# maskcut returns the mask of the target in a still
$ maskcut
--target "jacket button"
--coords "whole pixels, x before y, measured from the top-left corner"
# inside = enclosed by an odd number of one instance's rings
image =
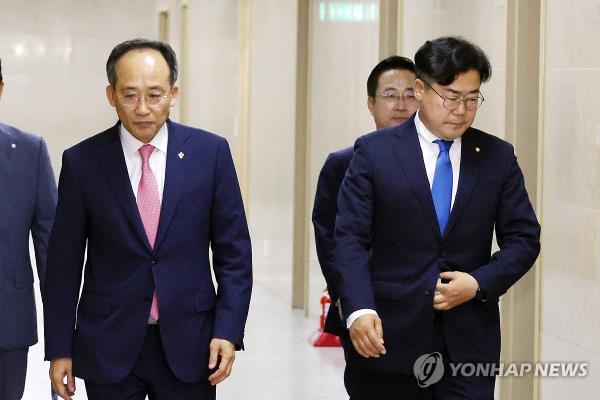
[[[157,260],[153,259],[151,262],[151,265],[156,265],[157,264]]]
[[[429,289],[425,289],[425,294],[427,295],[429,295],[433,292]]]
[[[144,297],[144,301],[146,304],[150,304],[151,300],[152,299],[148,296],[146,296]]]

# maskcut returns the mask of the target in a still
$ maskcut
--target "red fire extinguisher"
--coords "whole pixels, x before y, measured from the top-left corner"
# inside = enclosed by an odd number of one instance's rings
[[[326,317],[329,311],[329,309],[331,305],[331,301],[327,288],[325,288],[322,293],[322,295],[320,299],[320,303],[322,308],[322,312],[320,316],[320,331],[324,331]]]
[[[320,300],[322,311],[320,317],[320,326],[318,331],[320,335],[311,343],[316,347],[341,347],[340,337],[324,332],[325,321],[331,305],[331,300],[327,288],[325,288],[322,293]]]

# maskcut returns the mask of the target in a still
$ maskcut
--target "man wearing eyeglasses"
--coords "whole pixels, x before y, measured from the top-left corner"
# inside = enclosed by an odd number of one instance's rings
[[[55,224],[49,244],[47,280],[44,297],[46,359],[51,361],[50,376],[54,391],[64,399],[71,399],[75,391],[74,375],[84,379],[89,399],[183,399],[215,399],[215,386],[230,375],[236,351],[243,348],[244,327],[249,305],[252,282],[250,241],[239,187],[227,140],[211,133],[175,123],[168,118],[178,96],[176,55],[168,44],[142,39],[136,39],[118,44],[110,54],[106,66],[109,84],[106,90],[109,103],[116,109],[119,123],[65,151],[59,184],[59,197]],[[213,257],[212,267],[218,286],[216,293],[211,276],[209,246]],[[84,254],[86,258],[83,286],[79,297]]]
[[[337,212],[337,197],[343,179],[353,154],[353,147],[348,147],[329,154],[321,170],[318,181],[313,210],[312,218],[315,234],[316,249],[318,257],[332,303],[327,314],[324,331],[346,339],[347,331],[341,319],[338,307],[339,291],[334,265],[335,259],[335,245],[334,238],[335,220]],[[367,80],[367,104],[375,123],[376,129],[380,129],[400,124],[408,120],[418,107],[418,102],[414,97],[415,69],[414,64],[410,59],[399,56],[390,56],[381,61],[373,68]]]
[[[483,99],[479,86],[491,76],[491,67],[483,50],[461,38],[445,37],[426,42],[415,54],[416,74],[415,95],[420,104],[419,111],[404,124],[365,135],[357,140],[354,155],[339,194],[335,236],[336,262],[342,311],[353,347],[348,354],[345,380],[350,399],[493,399],[494,376],[453,376],[448,363],[499,363],[500,335],[498,300],[533,264],[539,252],[540,228],[525,188],[523,177],[510,143],[471,127]],[[500,250],[490,256],[494,228]]]
[[[30,233],[33,240],[37,272],[41,289],[45,279],[47,245],[54,218],[57,197],[55,180],[46,144],[42,138],[11,126],[0,123],[0,304],[0,400],[18,400],[22,398],[26,379],[28,349],[38,341],[33,271],[30,259],[29,244]],[[0,96],[4,87],[0,60]]]

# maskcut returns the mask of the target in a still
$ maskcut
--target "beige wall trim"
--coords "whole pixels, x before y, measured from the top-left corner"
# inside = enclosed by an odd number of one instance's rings
[[[169,10],[167,8],[159,10],[158,16],[159,18],[158,27],[158,36],[159,40],[165,42],[169,42],[169,28],[170,30],[169,21],[170,16],[169,14]]]
[[[188,115],[189,99],[186,95],[188,79],[188,67],[187,63],[189,50],[188,47],[189,42],[188,37],[189,9],[187,4],[182,4],[181,7],[180,36],[180,48],[179,63],[180,67],[179,78],[179,87],[181,88],[182,94],[179,99],[180,123],[185,124],[189,123]]]
[[[251,60],[252,38],[252,12],[253,0],[245,0],[239,2],[239,31],[240,61],[238,65],[239,85],[238,107],[239,111],[239,120],[237,128],[239,137],[239,145],[236,152],[236,163],[241,191],[246,211],[248,214],[249,206],[249,187],[250,165],[249,160],[250,144],[251,92]]]
[[[294,168],[294,199],[293,260],[292,293],[292,307],[302,309],[308,314],[309,270],[310,203],[310,103],[309,99],[310,85],[310,16],[312,1],[298,0],[297,57],[295,127]]]
[[[543,184],[544,159],[543,155],[545,131],[545,82],[546,60],[546,0],[540,0],[540,5],[539,66],[539,86],[538,109],[538,157],[536,210],[539,221],[543,221],[543,202],[542,200]],[[535,361],[541,361],[542,348],[541,343],[541,332],[542,290],[542,274],[539,267],[536,269],[535,284],[536,307],[535,322],[535,341],[534,345],[535,351]],[[538,400],[542,399],[540,377],[534,378],[534,399]],[[537,262],[539,266],[543,266],[543,259],[544,253],[542,248]],[[542,238],[543,236],[543,227],[542,229]]]
[[[399,43],[398,26],[399,28],[399,9],[402,9],[401,4],[399,8],[399,0],[380,0],[379,13],[379,58],[383,59],[389,56],[397,54]]]
[[[413,55],[404,54],[404,23],[405,25],[404,16],[404,0],[397,0],[397,33],[396,54],[410,58],[412,61]]]
[[[540,0],[508,0],[507,5],[506,123],[506,139],[515,146],[516,154],[525,177],[527,189],[535,208],[539,211],[539,153],[540,131],[538,118],[540,107],[540,18],[541,14]],[[502,298],[502,361],[507,362],[533,362],[538,359],[539,331],[539,280],[538,263]],[[527,376],[516,378],[500,378],[500,399],[536,399],[535,383],[533,377]]]

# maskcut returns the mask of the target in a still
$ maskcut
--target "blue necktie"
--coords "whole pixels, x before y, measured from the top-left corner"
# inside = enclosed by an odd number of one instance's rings
[[[441,233],[443,234],[449,218],[451,208],[452,188],[453,178],[451,160],[450,162],[449,151],[453,141],[439,140],[433,141],[439,146],[440,150],[437,158],[435,171],[431,191]]]

